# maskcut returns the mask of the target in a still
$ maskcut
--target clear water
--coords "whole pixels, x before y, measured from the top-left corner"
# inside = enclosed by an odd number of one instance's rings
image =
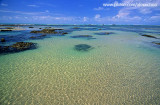
[[[29,41],[37,43],[39,47],[36,49],[12,54],[0,55],[0,104],[3,105],[11,104],[12,105],[59,105],[73,105],[87,104],[91,105],[95,104],[106,105],[138,105],[142,104],[149,105],[158,105],[160,102],[160,50],[158,45],[153,45],[152,42],[155,41],[159,41],[159,39],[154,39],[141,36],[138,32],[130,32],[122,30],[109,29],[97,30],[85,30],[83,25],[82,30],[76,30],[62,37],[54,36],[48,38],[37,40],[26,40],[27,42]],[[89,51],[85,52],[81,52],[74,50],[74,45],[78,44],[87,44],[95,47]],[[91,40],[81,39],[76,38],[76,39],[69,37],[74,35],[93,35],[95,39]],[[93,33],[102,32],[106,32],[113,32],[116,34],[106,35],[100,36]],[[72,26],[58,26],[69,30]],[[160,35],[156,33],[151,34],[159,38]],[[22,34],[27,32],[25,31],[20,31]],[[153,31],[155,32],[159,32],[158,29]],[[145,32],[153,32],[148,30]],[[5,35],[9,35],[8,31]],[[122,27],[122,28],[126,28],[128,26]],[[86,26],[87,29],[90,26]],[[95,26],[99,28],[101,26]],[[0,35],[4,35],[2,32]],[[135,28],[137,30],[136,25]]]

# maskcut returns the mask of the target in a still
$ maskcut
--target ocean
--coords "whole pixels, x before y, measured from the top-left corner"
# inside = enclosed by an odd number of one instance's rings
[[[160,102],[160,45],[155,43],[160,43],[160,26],[134,25],[32,25],[31,29],[29,25],[19,25],[20,28],[25,30],[5,31],[0,33],[0,39],[5,38],[7,42],[0,42],[0,46],[8,46],[18,42],[32,42],[37,44],[37,48],[13,53],[0,53],[0,104],[3,105],[85,105],[83,104],[92,105],[158,105]],[[64,35],[52,34],[47,34],[43,37],[39,37],[43,33],[30,33],[31,31],[44,29],[45,28],[60,28],[64,29],[63,32],[69,33]],[[75,45],[78,45],[83,44],[91,46],[91,49],[82,51],[75,49]],[[6,27],[17,27],[18,25],[9,26],[2,25],[0,28],[3,29]],[[89,35],[92,37],[72,37],[79,35]],[[157,38],[142,36],[145,35],[149,35]],[[34,36],[34,38],[30,37]]]

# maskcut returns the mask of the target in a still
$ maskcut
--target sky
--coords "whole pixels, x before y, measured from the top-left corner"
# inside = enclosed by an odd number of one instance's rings
[[[160,0],[0,0],[0,23],[13,23],[34,24],[113,24],[132,25],[130,24],[137,25],[160,25]],[[139,6],[138,7],[134,6],[104,6],[105,3],[110,4],[120,3],[127,4],[137,4],[135,3],[144,4],[156,4],[158,5],[153,7],[149,6],[145,7]]]

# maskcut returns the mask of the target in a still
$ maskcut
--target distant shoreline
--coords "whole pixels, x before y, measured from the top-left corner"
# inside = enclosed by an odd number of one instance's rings
[[[103,25],[108,26],[160,26],[160,25],[127,25],[113,24],[14,24],[10,23],[12,24],[6,23],[7,24],[3,23],[1,24],[0,22],[0,26],[36,26],[34,25],[41,26],[105,26]]]

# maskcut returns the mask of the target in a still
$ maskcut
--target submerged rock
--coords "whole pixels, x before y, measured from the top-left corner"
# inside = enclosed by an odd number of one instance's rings
[[[73,29],[79,29],[79,27],[73,27]]]
[[[30,26],[29,28],[33,28],[35,27]]]
[[[73,38],[90,38],[94,36],[89,35],[78,35],[76,36],[70,36]]]
[[[33,49],[37,48],[37,44],[30,42],[18,42],[14,44],[9,46],[1,46],[0,49],[0,53],[11,53],[23,51],[31,49]]]
[[[42,35],[39,36],[42,37],[47,36],[44,34]]]
[[[62,35],[69,34],[67,32],[63,32],[61,33]]]
[[[102,32],[98,33],[94,33],[97,35],[104,35],[115,34],[112,32]]]
[[[63,30],[65,29],[59,28],[54,29],[57,30]]]
[[[36,39],[38,37],[33,36],[29,37],[32,39]]]
[[[96,39],[92,37],[94,36],[88,35],[78,35],[76,36],[71,36],[71,38],[83,38],[92,39]]]
[[[3,38],[1,38],[1,42],[5,42],[6,40]]]
[[[15,29],[12,27],[6,27],[6,29]]]
[[[29,38],[34,39],[39,39],[46,36],[45,33],[44,35],[36,36],[32,36]]]
[[[156,42],[151,42],[157,45],[160,45],[160,43]]]
[[[92,46],[85,44],[77,44],[79,45],[75,45],[74,49],[78,51],[87,51],[93,48]]]
[[[53,27],[45,27],[45,29],[51,28]]]
[[[145,35],[141,35],[143,36],[153,38],[157,38],[157,37],[149,35],[143,34]]]

